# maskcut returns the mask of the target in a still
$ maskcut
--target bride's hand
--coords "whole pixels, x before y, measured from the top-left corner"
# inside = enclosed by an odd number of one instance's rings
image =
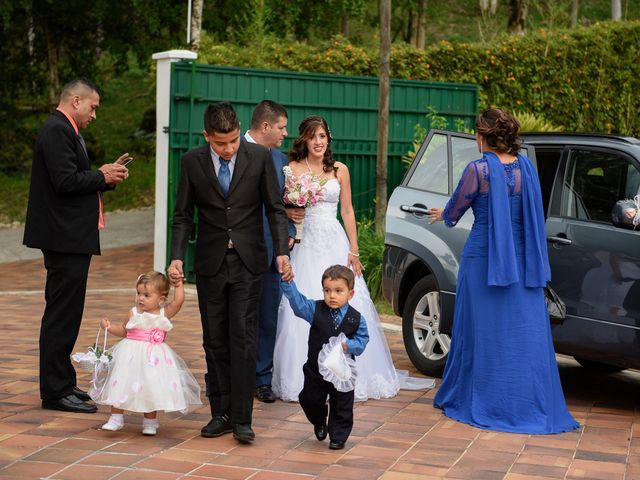
[[[358,256],[356,256],[351,253],[349,253],[348,258],[348,265],[357,276],[362,276],[362,272],[364,268],[361,263]]]

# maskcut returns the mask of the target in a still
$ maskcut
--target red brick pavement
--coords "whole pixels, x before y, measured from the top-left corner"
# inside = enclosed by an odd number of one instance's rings
[[[210,418],[207,405],[187,415],[161,414],[159,435],[145,438],[140,434],[141,417],[128,414],[125,428],[118,432],[105,432],[97,429],[108,418],[108,408],[102,406],[97,414],[75,414],[41,409],[38,393],[38,328],[43,306],[44,273],[41,260],[0,264],[0,308],[4,330],[0,340],[0,478],[94,479],[242,479],[267,480],[326,479],[357,480],[376,479],[505,479],[509,480],[580,479],[625,480],[640,479],[640,374],[635,371],[603,376],[588,373],[570,359],[559,358],[564,389],[572,413],[584,425],[579,431],[557,435],[528,436],[484,431],[449,420],[431,406],[435,390],[419,392],[402,391],[395,398],[355,404],[355,428],[344,451],[329,451],[326,442],[317,442],[297,403],[255,404],[254,427],[258,438],[253,446],[238,445],[229,435],[214,439],[201,438],[198,431]],[[80,351],[93,341],[100,317],[123,318],[132,303],[136,276],[152,267],[152,245],[140,245],[109,250],[92,262],[84,321],[77,346]],[[171,346],[183,357],[197,378],[202,378],[204,367],[196,299],[191,289],[170,338]],[[401,334],[386,332],[396,367],[417,374],[404,354]],[[80,372],[79,384],[87,386],[88,374]]]

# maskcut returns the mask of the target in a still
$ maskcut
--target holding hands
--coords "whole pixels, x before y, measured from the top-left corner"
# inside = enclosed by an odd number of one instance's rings
[[[281,255],[276,257],[276,262],[278,266],[278,270],[282,277],[282,281],[290,282],[294,278],[294,274],[289,260],[289,257],[285,255]]]
[[[182,285],[185,279],[183,271],[183,260],[172,260],[167,270],[168,275],[171,285],[175,287]]]

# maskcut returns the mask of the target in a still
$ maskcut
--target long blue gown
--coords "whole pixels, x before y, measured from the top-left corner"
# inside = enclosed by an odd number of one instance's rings
[[[511,164],[496,163],[497,157],[490,159],[486,153],[483,159],[471,162],[466,168],[456,190],[444,209],[443,217],[447,226],[453,226],[471,206],[476,220],[463,250],[458,277],[454,321],[451,344],[442,382],[434,400],[434,406],[441,409],[448,417],[483,429],[530,434],[545,434],[569,431],[579,427],[567,409],[560,381],[552,340],[549,319],[541,286],[526,287],[525,277],[531,276],[525,253],[529,253],[524,235],[527,218],[523,208],[522,172],[521,164],[534,171],[527,158],[520,156]],[[490,211],[492,203],[489,171],[492,164],[497,169],[503,168],[505,174],[495,177],[508,194],[504,201],[505,217],[510,219],[513,242],[513,274],[517,280],[506,286],[495,286],[489,261],[498,262],[497,254],[491,259],[492,232],[509,232],[499,225],[494,227]],[[537,179],[533,190],[536,215],[541,215],[539,222],[544,222]],[[549,275],[543,232],[536,232],[542,244],[536,246],[545,256],[539,260]],[[497,248],[504,248],[504,238]]]

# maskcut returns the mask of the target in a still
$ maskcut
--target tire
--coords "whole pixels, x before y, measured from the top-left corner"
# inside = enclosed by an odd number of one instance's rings
[[[625,370],[625,367],[603,363],[587,359],[580,357],[574,357],[577,362],[584,368],[594,372],[603,373],[615,373],[620,371]]]
[[[440,333],[440,310],[439,291],[433,276],[429,275],[418,281],[411,290],[408,296],[403,313],[402,326],[404,345],[409,358],[415,367],[423,374],[433,377],[441,377],[443,372],[450,346],[450,335]]]

